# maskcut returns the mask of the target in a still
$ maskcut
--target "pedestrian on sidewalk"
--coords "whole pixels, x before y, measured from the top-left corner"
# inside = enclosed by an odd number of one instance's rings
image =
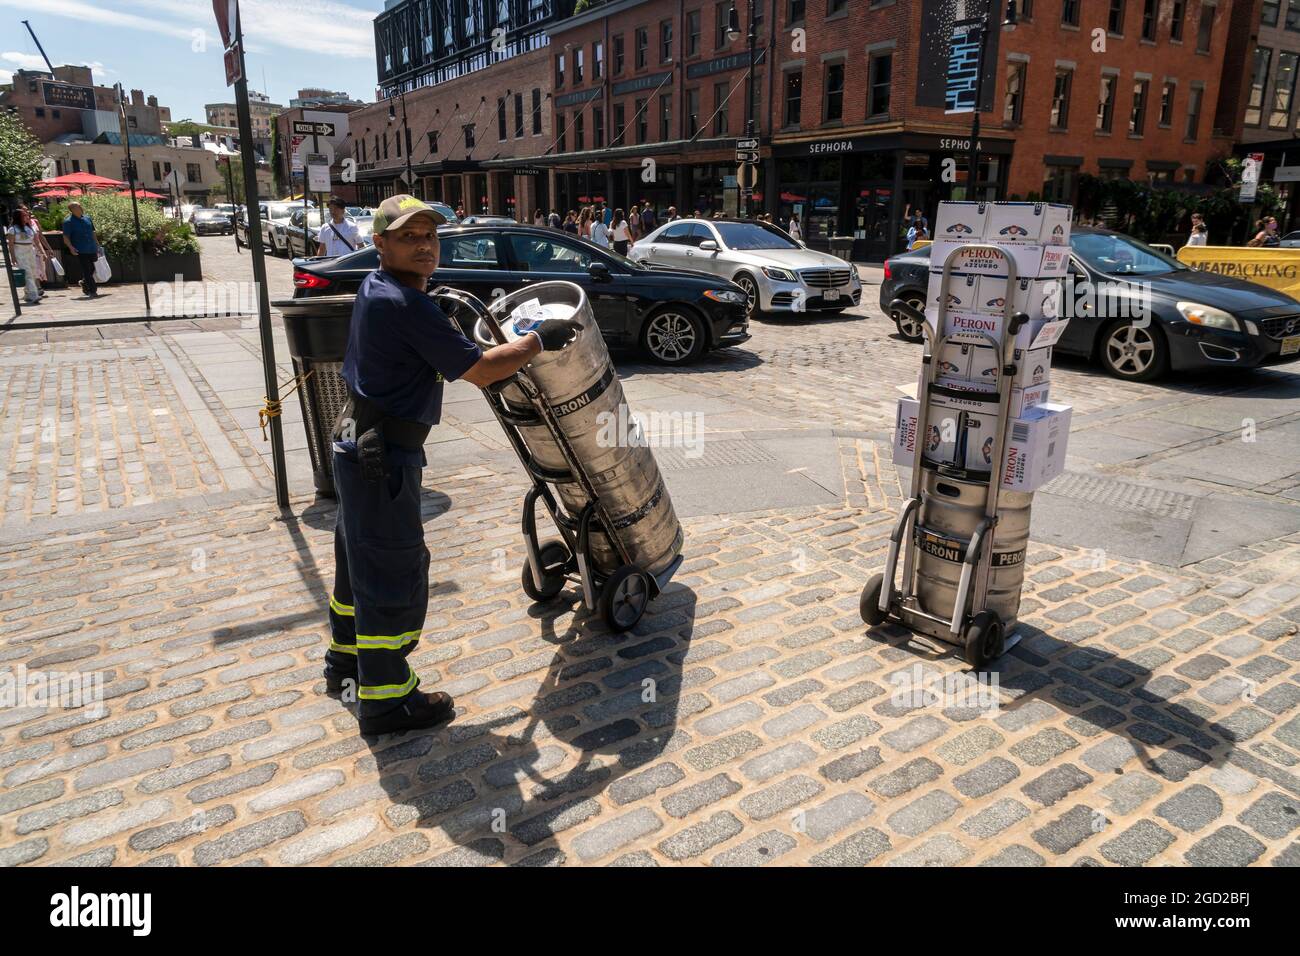
[[[32,305],[37,304],[45,293],[41,289],[38,281],[37,272],[39,266],[37,253],[38,233],[29,214],[25,208],[19,207],[12,212],[11,223],[5,230],[11,261],[25,272],[25,296],[27,304]]]
[[[99,295],[94,275],[95,265],[100,250],[100,246],[93,222],[90,216],[85,213],[81,203],[74,200],[68,204],[69,214],[62,223],[63,240],[67,250],[78,258],[83,276],[81,284],[85,296],[93,298]]]
[[[425,292],[439,262],[438,227],[447,221],[435,208],[405,193],[384,199],[374,217],[373,232],[380,267],[364,279],[355,299],[342,372],[350,394],[332,433],[333,469],[338,504],[335,533],[335,581],[329,602],[331,637],[324,668],[327,690],[334,694],[355,687],[360,730],[363,736],[431,727],[454,718],[454,702],[447,693],[418,691],[419,679],[407,661],[424,626],[428,602],[430,552],[425,544],[421,500],[421,469],[426,463],[423,444],[440,417],[444,381],[462,378],[482,388],[507,378],[544,350],[562,349],[582,327],[569,320],[545,320],[517,340],[482,352]]]
[[[613,225],[610,232],[614,250],[621,255],[626,256],[630,246],[631,238],[628,223],[623,210],[619,208],[613,212]]]
[[[591,241],[598,246],[605,248],[610,248],[609,229],[605,224],[602,216],[597,216],[593,221],[591,225]]]
[[[346,215],[346,203],[338,196],[330,198],[328,205],[330,220],[322,226],[318,232],[316,256],[337,257],[356,250],[361,244],[359,231],[355,221]]]
[[[788,232],[792,239],[798,241],[802,241],[803,235],[798,213],[792,213],[789,221]]]
[[[18,207],[26,212],[35,231],[36,235],[35,249],[38,263],[37,278],[42,288],[42,295],[46,293],[45,285],[56,280],[58,273],[54,272],[52,264],[55,258],[54,253],[42,230],[40,223],[32,209],[24,204]]]

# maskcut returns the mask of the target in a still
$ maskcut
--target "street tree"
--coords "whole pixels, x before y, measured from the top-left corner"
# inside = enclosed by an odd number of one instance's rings
[[[30,192],[33,183],[42,178],[43,168],[43,153],[41,144],[31,133],[15,112],[0,112],[0,197],[24,195]]]

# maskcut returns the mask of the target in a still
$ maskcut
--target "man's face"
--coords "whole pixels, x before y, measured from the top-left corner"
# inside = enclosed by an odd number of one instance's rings
[[[379,252],[382,266],[389,272],[415,274],[427,279],[433,275],[439,265],[440,245],[437,235],[437,228],[432,219],[425,215],[416,215],[399,227],[374,235],[374,242]]]
[[[78,206],[69,206],[69,212],[74,216],[80,218],[83,213],[82,207]]]

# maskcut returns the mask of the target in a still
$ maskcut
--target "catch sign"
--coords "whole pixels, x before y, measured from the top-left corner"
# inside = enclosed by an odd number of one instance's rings
[[[945,114],[974,113],[979,66],[981,32],[978,27],[955,27],[950,37],[946,79],[944,91],[945,103]]]
[[[984,44],[983,65],[983,86],[980,109],[985,112],[993,110],[1000,31],[993,27],[981,40],[982,22],[999,23],[1004,5],[987,0],[921,0],[922,17],[919,62],[932,66],[917,71],[916,102],[918,106],[940,108],[950,113],[967,113],[973,111],[980,43]],[[974,25],[957,25],[965,21],[977,21]]]

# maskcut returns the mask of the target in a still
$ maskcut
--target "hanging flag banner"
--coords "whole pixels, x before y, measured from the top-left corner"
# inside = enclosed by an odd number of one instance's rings
[[[974,108],[976,74],[983,19],[990,6],[990,0],[921,0],[922,24],[918,62],[934,66],[917,71],[916,102],[918,106],[942,109],[949,113],[971,113]],[[993,28],[985,39],[983,96],[980,108],[985,112],[992,110],[995,96],[1000,30]],[[978,22],[974,27],[956,25],[966,20]],[[998,6],[994,6],[992,15],[1000,21]]]

